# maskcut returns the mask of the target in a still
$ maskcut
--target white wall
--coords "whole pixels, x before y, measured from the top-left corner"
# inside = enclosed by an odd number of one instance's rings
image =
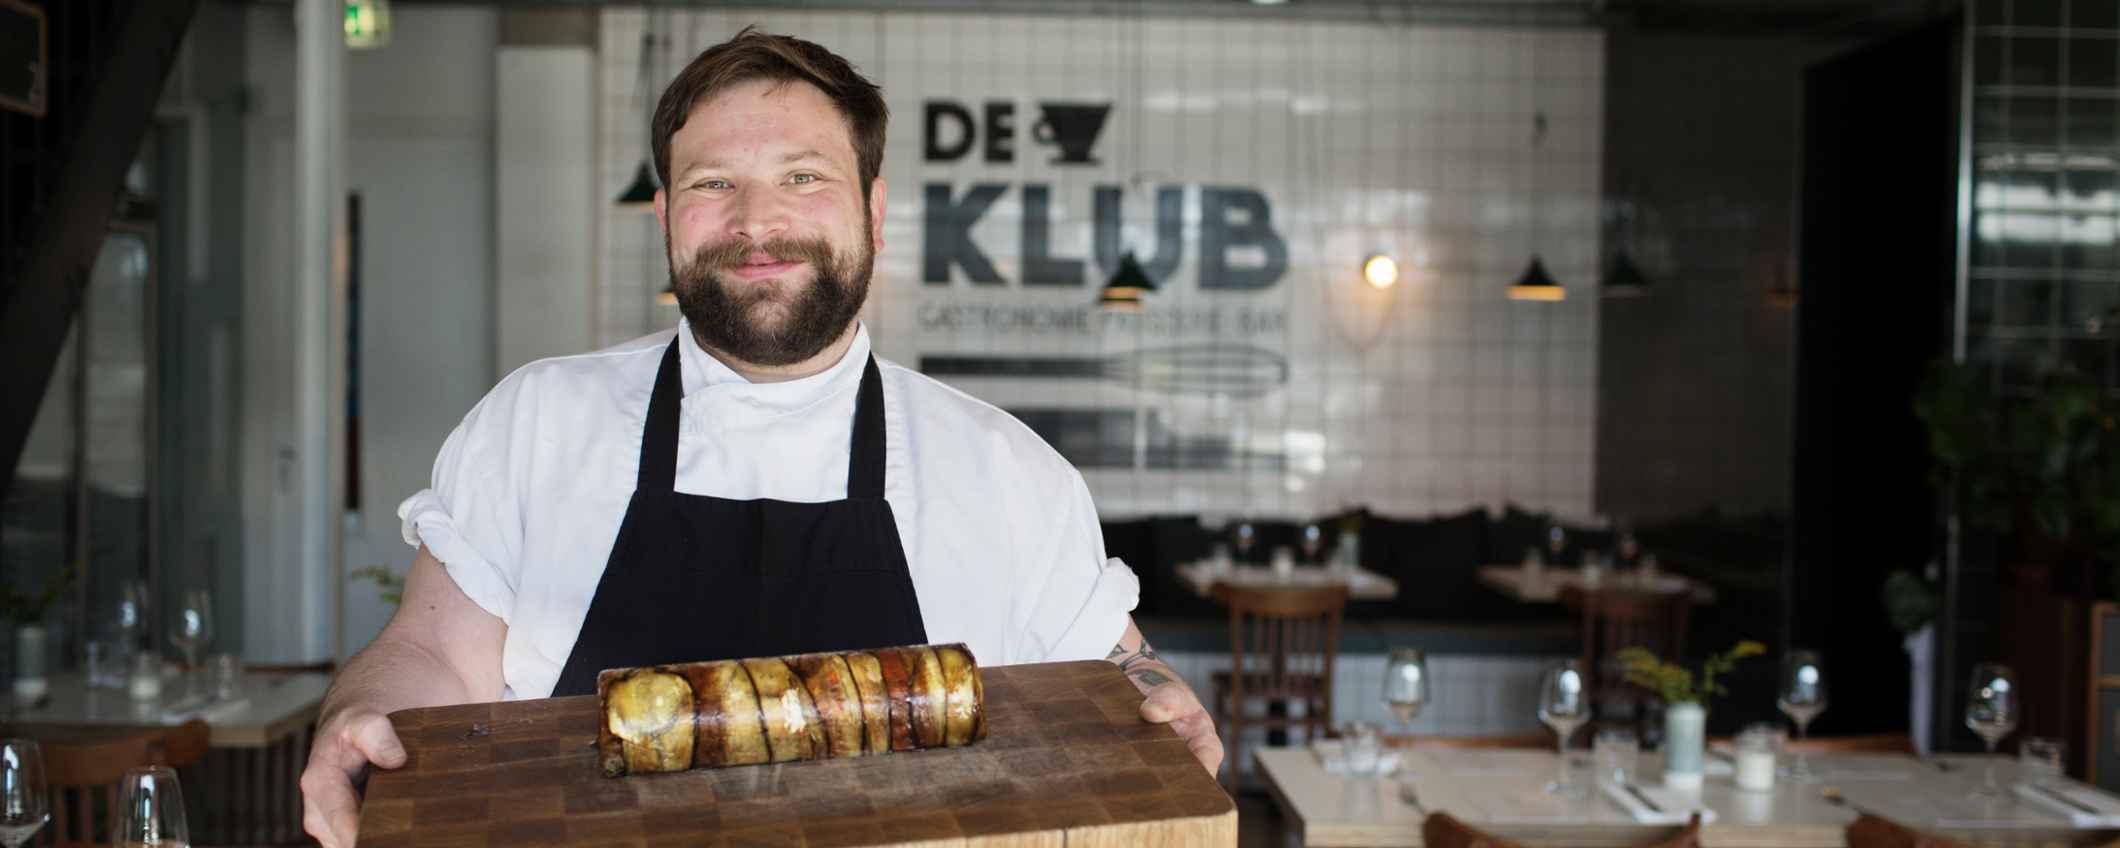
[[[1591,511],[1599,307],[1595,293],[1604,39],[1597,31],[1477,29],[1262,20],[757,11],[674,13],[675,51],[655,72],[655,92],[695,53],[750,24],[816,41],[847,57],[882,87],[893,114],[883,172],[891,187],[885,241],[866,313],[880,354],[915,368],[924,355],[1117,357],[1172,344],[1245,345],[1286,359],[1288,381],[1256,397],[1174,395],[1106,381],[970,377],[951,382],[1002,407],[1130,412],[1194,445],[1223,441],[1270,460],[1202,471],[1112,463],[1083,470],[1105,516],[1159,512],[1308,516],[1360,502],[1396,514],[1518,503],[1581,517]],[[1218,315],[1222,328],[1168,331],[1090,309],[1105,273],[1091,261],[1082,287],[1021,284],[1023,185],[1050,184],[1052,255],[1091,257],[1093,184],[1125,186],[1125,240],[1148,248],[1151,187],[1187,185],[1183,261],[1147,307],[1148,321]],[[1247,186],[1267,196],[1289,263],[1277,285],[1255,291],[1211,291],[1199,286],[1200,186]],[[600,342],[611,343],[675,323],[675,308],[649,305],[667,279],[653,218],[604,207]],[[628,182],[646,144],[646,126],[633,95],[645,12],[615,8],[602,13],[602,185],[612,193]],[[975,182],[1009,186],[971,232],[1008,284],[976,287],[954,266],[946,286],[922,282],[923,186],[938,182],[961,198]],[[1015,162],[923,162],[924,106],[944,97],[978,112],[988,99],[1015,103]],[[1112,103],[1093,166],[1056,166],[1032,136],[1042,100]],[[929,318],[953,306],[1087,314],[1085,328],[1044,331],[943,326]],[[1572,294],[1564,303],[1509,302],[1504,293],[1536,250]],[[1407,278],[1384,294],[1359,283],[1360,262],[1379,247],[1396,252]],[[1137,428],[1135,438],[1081,434],[1131,457],[1152,446]],[[1551,130],[1534,148],[1534,114],[1544,112]],[[1265,329],[1236,327],[1247,314],[1267,318]]]
[[[577,353],[594,348],[593,284],[596,210],[611,199],[595,180],[595,51],[585,46],[507,46],[497,53],[496,156],[496,372],[502,376],[535,359]]]
[[[418,6],[396,10],[391,45],[347,55],[347,189],[362,196],[359,311],[360,503],[342,541],[347,570],[381,564],[403,572],[413,552],[399,540],[397,502],[425,485],[441,441],[493,382],[495,10]],[[310,567],[292,556],[292,504],[281,484],[279,447],[291,438],[291,258],[290,204],[293,35],[286,7],[250,7],[251,48],[250,80],[257,97],[249,125],[251,158],[246,276],[245,513],[250,534],[245,572],[251,575],[249,653],[256,659],[317,659],[287,655],[319,628],[328,635],[332,622],[304,621],[298,635],[272,614],[280,575]],[[343,593],[344,654],[364,646],[392,613],[369,584],[349,584]]]

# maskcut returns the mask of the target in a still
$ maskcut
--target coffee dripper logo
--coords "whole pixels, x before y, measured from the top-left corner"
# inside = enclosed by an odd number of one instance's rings
[[[1033,129],[1033,135],[1041,144],[1056,145],[1060,148],[1060,156],[1051,160],[1051,164],[1099,164],[1091,154],[1112,108],[1109,103],[1099,104],[1064,102],[1041,102],[1039,106],[1043,116]]]

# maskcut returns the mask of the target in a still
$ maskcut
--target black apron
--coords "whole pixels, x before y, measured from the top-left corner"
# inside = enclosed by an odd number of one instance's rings
[[[645,421],[636,488],[581,629],[552,694],[556,696],[594,694],[598,672],[608,668],[923,644],[927,639],[913,584],[884,488],[885,443],[882,390],[873,356],[865,364],[856,402],[846,500],[821,503],[729,499],[678,493],[674,489],[681,390],[678,338],[662,357]]]

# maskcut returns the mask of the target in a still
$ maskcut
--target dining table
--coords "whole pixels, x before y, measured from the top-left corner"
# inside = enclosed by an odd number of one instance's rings
[[[1219,583],[1256,588],[1305,588],[1338,583],[1347,585],[1349,598],[1355,600],[1390,600],[1397,596],[1399,588],[1396,581],[1384,575],[1358,567],[1336,566],[1301,566],[1280,570],[1267,566],[1234,564],[1226,560],[1207,559],[1179,566],[1177,572],[1190,588],[1200,597],[1213,597],[1214,586]]]
[[[1624,783],[1593,778],[1589,751],[1577,751],[1569,759],[1572,779],[1585,790],[1570,796],[1547,791],[1560,761],[1553,750],[1433,747],[1400,748],[1384,754],[1385,774],[1350,774],[1338,742],[1267,750],[1257,754],[1258,771],[1289,829],[1307,846],[1421,846],[1425,817],[1440,811],[1502,838],[1538,845],[1633,845],[1676,833],[1695,810],[1702,814],[1701,845],[1764,848],[1825,848],[1844,845],[1847,825],[1866,812],[1910,828],[1979,844],[2108,845],[2120,831],[2120,797],[2072,780],[2051,781],[2039,791],[2019,780],[2015,758],[1963,755],[1923,758],[1894,754],[1810,754],[1815,781],[1799,783],[1787,777],[1789,759],[1783,755],[1782,774],[1768,791],[1745,791],[1735,786],[1728,763],[1712,755],[1699,788],[1688,791],[1663,786],[1658,755],[1641,754],[1637,776]],[[2005,795],[1998,800],[1971,799],[1991,763]]]
[[[274,844],[299,836],[301,812],[298,778],[307,758],[311,735],[332,676],[321,672],[240,672],[224,692],[203,673],[182,674],[169,665],[157,697],[135,699],[124,689],[91,685],[83,673],[64,673],[50,676],[46,695],[32,703],[0,697],[0,733],[51,742],[87,741],[118,734],[178,726],[197,718],[209,726],[209,750],[200,762],[181,770],[188,804],[200,819],[193,822],[194,841],[212,844]]]
[[[1595,569],[1526,566],[1521,565],[1485,565],[1476,570],[1477,580],[1511,599],[1527,603],[1553,603],[1561,601],[1566,589],[1631,591],[1661,593],[1689,593],[1695,605],[1713,604],[1716,599],[1715,589],[1703,582],[1681,575],[1664,572],[1646,575],[1637,570]]]

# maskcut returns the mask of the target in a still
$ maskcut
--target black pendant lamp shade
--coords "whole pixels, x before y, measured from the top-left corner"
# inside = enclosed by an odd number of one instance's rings
[[[1142,295],[1155,291],[1157,285],[1145,272],[1131,251],[1127,251],[1122,256],[1117,269],[1103,288],[1099,301],[1100,307],[1121,311],[1137,311],[1142,308]]]
[[[644,159],[639,165],[634,179],[615,200],[616,205],[622,208],[652,208],[654,197],[659,187],[649,163]]]
[[[1539,257],[1534,256],[1529,266],[1518,280],[1509,288],[1508,297],[1513,300],[1538,301],[1562,301],[1565,297],[1565,289],[1550,276]]]
[[[1606,297],[1622,298],[1643,296],[1649,293],[1649,283],[1624,247],[1616,249],[1608,272],[1603,283],[1602,294]]]

